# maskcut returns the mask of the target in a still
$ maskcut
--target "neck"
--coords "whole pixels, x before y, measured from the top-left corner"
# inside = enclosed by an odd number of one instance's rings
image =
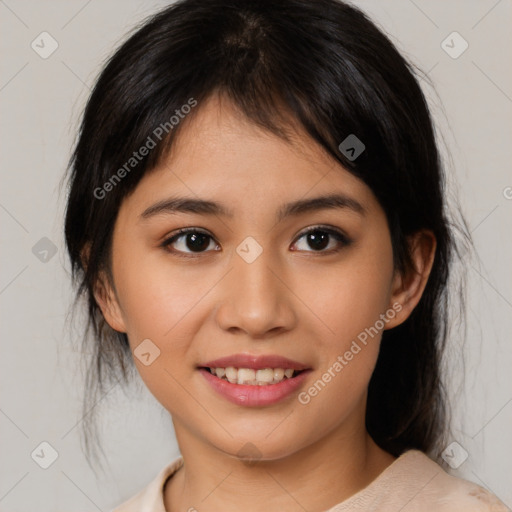
[[[281,510],[318,512],[326,510],[350,497],[373,481],[395,458],[378,447],[364,429],[353,429],[349,433],[346,429],[333,431],[319,441],[289,455],[275,460],[256,460],[252,462],[242,461],[196,438],[175,421],[176,435],[185,463],[171,479],[165,489],[166,512],[185,510],[206,512],[220,510],[227,512],[243,510],[248,512],[260,510],[263,502],[268,512]]]

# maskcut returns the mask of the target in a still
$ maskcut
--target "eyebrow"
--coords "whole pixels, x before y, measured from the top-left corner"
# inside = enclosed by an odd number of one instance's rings
[[[147,208],[140,216],[141,221],[161,214],[190,213],[205,215],[216,215],[232,218],[234,217],[234,213],[223,205],[217,202],[213,201],[188,197],[173,197],[158,202]],[[327,209],[348,209],[365,216],[366,210],[357,200],[343,194],[330,194],[312,198],[299,200],[282,205],[276,215],[276,222],[279,222],[285,218],[291,216],[296,216],[310,212]]]

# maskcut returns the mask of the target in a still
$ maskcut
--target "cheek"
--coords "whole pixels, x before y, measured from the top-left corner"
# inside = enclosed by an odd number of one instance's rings
[[[381,315],[386,313],[390,301],[393,270],[392,248],[388,239],[375,237],[367,247],[354,248],[353,253],[348,253],[345,259],[332,268],[327,279],[325,272],[309,273],[303,292],[308,294],[308,300],[328,329],[323,329],[324,335],[316,337],[321,340],[318,346],[318,374],[314,386],[305,392],[303,403],[314,400],[313,408],[327,413],[335,403],[338,414],[331,418],[333,422],[341,421],[343,417],[357,406],[366,390],[378,357],[382,328]],[[316,287],[312,286],[313,282],[318,283]]]
[[[172,262],[163,254],[156,253],[148,256],[142,248],[133,247],[131,252],[119,250],[118,254],[133,254],[131,258],[120,258],[114,262],[114,279],[116,280],[123,317],[129,334],[134,338],[152,338],[163,341],[173,336],[173,346],[179,347],[180,343],[174,343],[174,335],[181,330],[186,322],[182,322],[194,308],[199,299],[216,281],[198,268],[189,267],[185,270]],[[137,259],[137,252],[142,253]]]
[[[187,363],[190,353],[190,345],[195,336],[194,325],[190,320],[198,309],[196,305],[198,299],[204,292],[201,282],[179,271],[170,264],[166,265],[149,258],[135,258],[137,248],[133,248],[131,259],[121,258],[114,262],[114,269],[120,303],[134,362],[141,377],[148,389],[169,411],[174,413],[178,404],[187,402],[179,383],[186,381],[191,368]],[[150,356],[145,361],[141,354],[149,352]],[[196,284],[191,286],[189,281]]]
[[[341,350],[362,332],[373,326],[389,306],[393,273],[392,252],[390,243],[379,250],[373,246],[366,248],[354,249],[346,258],[328,269],[317,269],[303,274],[301,297],[307,297],[306,303],[322,322],[327,337],[337,350]]]
[[[173,402],[180,402],[176,397],[181,396],[182,390],[177,382],[182,382],[189,378],[197,358],[193,343],[197,336],[197,332],[204,323],[208,311],[206,307],[208,291],[214,288],[223,272],[209,272],[201,265],[184,267],[172,262],[166,254],[155,253],[151,254],[142,247],[123,245],[124,240],[119,239],[116,255],[125,255],[113,260],[114,278],[117,285],[119,299],[131,349],[134,353],[134,359],[138,372],[150,391],[163,403],[172,396]],[[137,356],[139,345],[148,338],[155,345],[153,349],[158,355],[151,364],[146,366]],[[170,411],[172,404],[165,403]]]

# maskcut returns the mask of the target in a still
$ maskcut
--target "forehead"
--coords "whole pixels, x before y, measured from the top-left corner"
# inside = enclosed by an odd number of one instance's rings
[[[228,100],[215,96],[198,106],[192,118],[186,119],[168,154],[164,156],[154,170],[144,176],[129,201],[129,205],[141,208],[171,195],[177,195],[216,200],[230,206],[230,210],[238,213],[251,209],[251,214],[297,199],[340,192],[369,207],[374,199],[370,189],[360,180],[346,170],[303,130],[295,124],[289,124],[286,139],[258,126],[247,118]]]
[[[174,166],[179,166],[184,159],[189,163],[209,159],[212,165],[217,162],[225,164],[235,160],[240,168],[251,166],[254,160],[275,159],[275,168],[284,167],[286,162],[292,162],[296,165],[302,160],[311,167],[331,167],[336,163],[319,144],[314,141],[290,115],[284,113],[280,114],[281,119],[276,119],[274,124],[286,132],[286,138],[278,135],[265,128],[259,126],[251,120],[229,99],[224,96],[214,95],[197,107],[193,115],[185,120],[183,128],[173,146],[171,156]],[[240,157],[253,157],[241,166]],[[261,172],[273,167],[266,166]]]

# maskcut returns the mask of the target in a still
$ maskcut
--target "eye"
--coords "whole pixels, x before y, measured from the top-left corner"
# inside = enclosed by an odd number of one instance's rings
[[[189,255],[198,254],[206,252],[210,249],[219,250],[218,246],[212,236],[207,233],[196,228],[183,228],[168,238],[160,245],[168,251],[180,255]],[[350,245],[351,241],[345,234],[340,231],[330,228],[317,226],[309,229],[300,235],[298,241],[305,238],[305,242],[313,250],[311,251],[301,246],[297,241],[294,245],[299,245],[298,250],[309,252],[327,253],[327,254],[336,252],[340,250],[344,247]],[[193,256],[184,256],[187,257],[195,257]]]
[[[170,252],[190,254],[206,252],[207,249],[211,247],[213,242],[213,247],[218,247],[218,245],[214,243],[214,239],[208,234],[195,228],[184,228],[179,230],[176,234],[166,239],[161,245]]]
[[[306,250],[307,252],[311,252],[331,253],[339,251],[343,247],[350,245],[351,241],[346,235],[339,231],[334,229],[317,226],[309,229],[300,236],[298,240],[305,239],[305,243],[302,248],[297,249],[299,250]],[[305,244],[307,244],[314,250],[312,251],[304,248]],[[327,246],[328,250],[324,250]]]

